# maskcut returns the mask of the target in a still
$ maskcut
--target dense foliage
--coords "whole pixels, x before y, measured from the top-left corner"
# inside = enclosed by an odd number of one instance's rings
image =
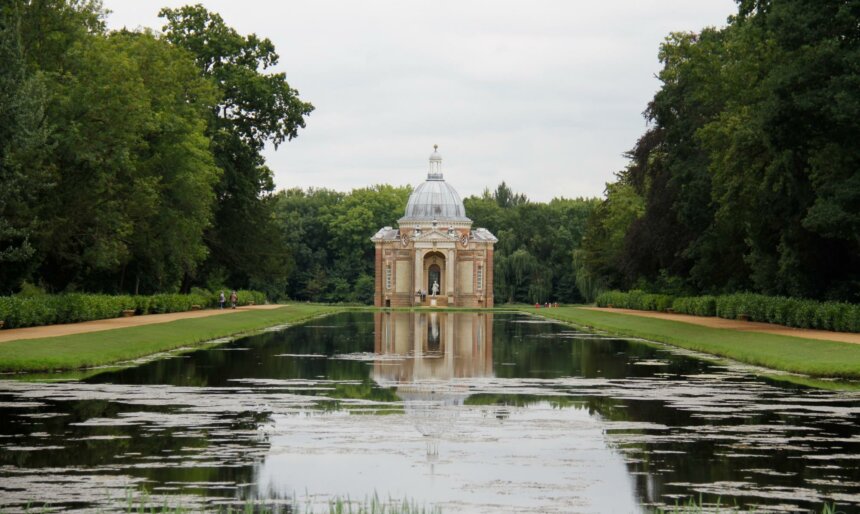
[[[474,222],[474,226],[487,228],[498,237],[494,258],[494,289],[496,303],[522,302],[541,303],[548,301],[570,303],[584,301],[576,282],[576,271],[571,265],[574,251],[579,248],[588,219],[597,204],[597,200],[556,198],[547,203],[530,202],[523,194],[515,194],[503,182],[494,192],[486,191],[482,196],[465,198],[464,203],[467,214]]]
[[[374,290],[374,247],[369,238],[381,227],[394,225],[404,213],[411,188],[382,185],[341,193],[325,189],[289,190],[276,194],[277,219],[284,232],[294,264],[287,281],[287,292],[290,298],[314,301],[371,303]],[[474,221],[474,227],[486,227],[500,239],[495,252],[495,293],[497,302],[523,301],[531,303],[549,301],[573,302],[581,300],[575,284],[575,274],[569,263],[574,250],[579,245],[586,222],[596,201],[590,200],[557,198],[548,203],[530,202],[523,194],[515,194],[503,183],[494,192],[486,191],[479,197],[469,197],[464,200],[467,215]]]
[[[603,292],[596,297],[596,304],[600,307],[604,307],[664,312],[673,307],[673,297],[668,295],[648,293],[638,290],[633,290],[628,292],[612,291]]]
[[[134,310],[136,314],[151,314],[190,311],[194,308],[214,307],[218,305],[219,294],[203,290],[196,290],[191,294],[124,295],[84,294],[75,293],[54,295],[40,294],[29,296],[14,296],[0,297],[0,321],[4,321],[4,328],[13,328],[78,322],[119,317],[126,310]],[[237,305],[262,304],[267,300],[263,292],[241,290],[236,292],[238,297]],[[224,291],[229,298],[230,292]]]
[[[661,86],[645,113],[651,125],[629,154],[630,164],[607,189],[606,197],[590,220],[583,247],[574,260],[581,286],[590,296],[607,288],[635,288],[682,295],[717,294],[751,290],[762,294],[860,302],[860,130],[860,1],[743,0],[726,28],[672,34],[661,47]]]
[[[206,133],[210,139],[216,164],[223,172],[215,188],[216,197],[214,223],[204,236],[210,250],[203,267],[204,274],[230,284],[241,284],[267,291],[273,296],[283,295],[290,264],[285,240],[275,220],[272,193],[274,187],[273,172],[267,167],[261,153],[266,143],[276,146],[297,137],[299,129],[305,127],[304,118],[314,110],[312,105],[299,99],[297,91],[289,86],[284,73],[264,73],[267,69],[278,64],[279,58],[271,41],[254,35],[242,36],[225,24],[221,17],[198,5],[163,10],[159,13],[169,22],[163,27],[167,41],[191,53],[203,78],[215,85],[218,91],[218,100],[210,111]]]
[[[274,191],[273,175],[261,155],[265,144],[279,145],[296,137],[314,106],[301,100],[282,73],[271,72],[279,58],[270,40],[236,32],[219,16],[198,5],[162,10],[163,31],[107,31],[99,0],[11,0],[0,4],[0,255],[0,294],[18,293],[28,282],[55,294],[91,291],[131,295],[242,287],[265,291],[272,298],[369,303],[373,294],[373,247],[368,238],[381,226],[394,225],[403,212],[410,188],[381,185],[344,193],[323,189]],[[468,216],[497,235],[494,273],[496,302],[592,301],[609,289],[639,289],[634,304],[663,305],[670,294],[683,312],[718,312],[720,299],[740,292],[841,302],[860,302],[860,5],[860,0],[738,0],[738,10],[725,27],[670,35],[659,50],[661,87],[645,110],[649,126],[629,153],[629,164],[607,188],[604,201],[558,198],[546,203],[531,202],[505,185],[464,201]],[[835,317],[814,315],[813,326],[843,326]],[[785,318],[813,318],[798,303]]]
[[[677,297],[661,294],[652,294],[637,290],[627,292],[609,291],[599,294],[596,301],[598,306],[665,312],[670,309],[678,313],[705,316],[716,316],[728,319],[741,319],[778,324],[792,327],[851,332],[860,332],[860,305],[841,302],[823,302],[786,297],[744,293],[740,293],[717,296]]]
[[[96,0],[11,0],[0,5],[0,181],[0,293],[15,293],[26,280],[52,292],[97,291],[115,293],[187,292],[197,284],[214,288],[259,286],[273,297],[282,295],[289,266],[285,244],[273,217],[272,177],[260,154],[266,143],[278,144],[295,137],[313,106],[300,100],[282,74],[265,72],[279,60],[270,40],[236,34],[220,17],[198,6],[161,12],[167,22],[162,36],[149,31],[106,31],[101,4]]]
[[[289,254],[293,260],[292,271],[287,280],[287,295],[291,298],[314,301],[372,303],[374,291],[374,248],[370,238],[380,227],[393,225],[403,215],[410,191],[410,187],[396,187],[380,185],[344,193],[325,189],[292,189],[280,192],[275,196],[276,218],[285,238],[288,242]]]
[[[716,296],[705,295],[703,296],[681,297],[675,299],[672,304],[672,309],[677,313],[701,316],[716,316]]]

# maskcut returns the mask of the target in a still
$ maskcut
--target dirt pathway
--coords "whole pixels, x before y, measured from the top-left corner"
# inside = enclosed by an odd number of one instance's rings
[[[115,318],[68,324],[63,324],[0,330],[0,343],[15,340],[43,338],[109,330],[115,329],[161,323],[184,319],[189,319],[236,313],[249,310],[263,310],[280,308],[284,305],[259,305],[241,307],[234,309],[210,309],[194,311]]]
[[[714,317],[707,317],[659,312],[612,308],[583,307],[583,309],[618,313],[688,323],[713,328],[781,335],[809,339],[824,340],[860,344],[860,333],[850,333],[808,329],[801,329],[766,323],[732,320]]]

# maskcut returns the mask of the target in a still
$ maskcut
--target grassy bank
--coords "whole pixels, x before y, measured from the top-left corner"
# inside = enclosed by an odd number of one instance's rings
[[[523,306],[517,310],[574,324],[583,327],[593,328],[614,334],[637,337],[725,357],[746,363],[786,371],[806,374],[810,376],[860,379],[860,345],[836,342],[804,339],[786,336],[711,328],[685,323],[570,307],[539,309]]]
[[[324,314],[343,310],[337,307],[308,304],[297,304],[270,310],[250,310],[232,314],[181,320],[170,322],[104,331],[40,339],[23,340],[0,343],[0,371],[32,372],[75,369],[116,363],[186,346],[191,346],[210,340],[249,332],[280,324],[300,322]]]
[[[13,341],[0,344],[0,372],[40,372],[79,369],[116,363],[182,347],[190,347],[213,339],[251,332],[275,325],[300,322],[320,315],[346,310],[377,311],[371,307],[350,307],[313,304],[296,304],[273,310],[255,310],[226,315],[182,320],[172,322],[50,338]],[[716,329],[678,322],[570,307],[539,309],[529,306],[498,306],[494,311],[518,311],[542,316],[619,335],[637,337],[725,357],[746,363],[819,377],[860,379],[860,345],[804,339],[778,335]],[[450,311],[455,310],[489,312],[481,309],[437,309]],[[427,311],[423,308],[402,310]]]

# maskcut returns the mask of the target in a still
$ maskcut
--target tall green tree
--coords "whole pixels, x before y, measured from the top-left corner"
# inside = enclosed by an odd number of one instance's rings
[[[369,238],[375,231],[384,226],[390,226],[403,215],[408,198],[411,191],[411,187],[396,187],[388,185],[379,185],[371,187],[354,189],[337,204],[328,209],[323,219],[328,224],[340,274],[352,284],[361,274],[372,274],[374,262],[374,247]]]
[[[44,121],[46,97],[45,85],[41,76],[27,65],[21,40],[22,8],[15,4],[7,4],[0,7],[0,76],[0,136],[0,234],[0,295],[15,290],[31,269],[35,251],[33,237],[38,224],[37,199],[47,186],[45,162],[47,131]]]
[[[276,218],[283,236],[287,241],[289,255],[292,260],[285,293],[290,298],[304,300],[321,300],[327,286],[325,270],[330,269],[333,261],[330,226],[322,220],[334,206],[343,201],[344,193],[323,189],[310,189],[306,191],[298,188],[293,188],[276,193]]]
[[[766,12],[759,12],[750,21],[762,19],[775,46],[779,49],[776,58],[777,65],[770,69],[763,83],[769,92],[768,100],[762,107],[762,125],[767,145],[772,148],[774,158],[768,174],[779,178],[771,182],[792,197],[790,224],[780,231],[776,275],[782,292],[811,296],[860,300],[860,149],[857,144],[860,125],[860,1],[828,0],[812,3],[795,0],[771,1]]]
[[[61,75],[67,71],[67,64],[74,64],[67,59],[69,50],[89,37],[105,35],[106,30],[105,17],[106,13],[100,0],[7,0],[7,4],[16,6],[21,15],[21,37],[28,62],[48,74]]]
[[[500,239],[495,248],[494,269],[496,299],[499,303],[516,301],[532,303],[550,301],[577,302],[583,299],[576,284],[576,270],[570,266],[574,251],[580,247],[588,218],[597,204],[596,200],[556,198],[547,203],[529,201],[525,195],[513,192],[504,182],[491,192],[488,188],[480,197],[469,197],[464,200],[467,214],[474,222],[474,227],[486,227]]]
[[[134,229],[129,240],[131,258],[125,267],[127,272],[120,276],[120,289],[125,289],[124,283],[134,277],[135,291],[141,286],[140,279],[148,292],[177,288],[184,276],[192,275],[209,254],[202,236],[211,225],[215,197],[214,190],[222,171],[216,167],[206,132],[207,116],[217,97],[217,90],[211,83],[200,77],[190,55],[149,33],[119,32],[108,37],[111,43],[123,49],[135,64],[140,78],[146,90],[149,111],[144,138],[146,143],[141,153],[134,180],[142,185],[136,194],[149,201],[138,206],[133,219]]]
[[[289,252],[295,263],[288,280],[287,294],[293,298],[318,301],[352,301],[365,302],[372,301],[373,283],[374,248],[370,238],[381,226],[390,225],[403,215],[411,188],[378,185],[372,187],[356,189],[348,193],[340,193],[325,189],[293,189],[277,193],[277,218],[289,246]]]
[[[261,152],[268,142],[276,146],[297,136],[314,106],[299,99],[298,92],[289,85],[284,73],[272,73],[265,71],[278,64],[279,57],[269,39],[240,35],[217,14],[197,5],[163,10],[159,13],[167,22],[163,29],[167,40],[194,55],[201,75],[216,84],[220,94],[219,102],[212,110],[208,129],[217,166],[224,171],[216,190],[217,202],[214,225],[206,236],[210,252],[206,268],[210,274],[223,274],[232,286],[266,287],[272,293],[284,292],[290,264],[286,244],[275,222],[275,202],[270,197],[274,187],[272,172],[266,165]]]
[[[105,286],[103,280],[130,259],[129,241],[133,233],[135,213],[148,201],[147,184],[137,179],[135,171],[145,144],[143,137],[148,113],[145,90],[133,63],[121,48],[102,37],[93,36],[82,39],[68,48],[62,73],[52,74],[52,96],[48,116],[53,126],[52,136],[55,190],[43,203],[42,212],[50,221],[40,239],[40,252],[44,258],[39,271],[47,284],[61,291],[71,286],[98,290]]]
[[[146,292],[176,289],[183,274],[192,271],[207,254],[202,243],[203,230],[211,222],[212,188],[218,176],[205,133],[206,117],[215,97],[215,90],[200,77],[189,54],[150,34],[119,33],[108,36],[93,36],[82,39],[68,50],[62,74],[55,74],[49,118],[54,127],[52,135],[56,190],[41,203],[42,216],[51,220],[40,234],[41,279],[54,289],[81,288],[91,290]]]
[[[13,0],[2,5],[4,66],[0,72],[4,85],[0,94],[5,123],[0,133],[4,179],[2,225],[9,224],[14,250],[5,254],[17,262],[2,266],[2,287],[12,291],[26,278],[53,290],[142,291],[171,290],[207,256],[202,236],[212,217],[213,186],[218,176],[205,129],[217,95],[216,88],[200,75],[191,54],[150,33],[106,33],[101,2],[84,0]]]
[[[586,240],[586,251],[576,259],[585,283],[664,290],[678,286],[687,292],[714,293],[743,290],[816,298],[860,300],[860,165],[858,149],[860,97],[860,46],[856,29],[860,20],[860,2],[832,0],[812,3],[799,0],[743,0],[727,27],[690,34],[672,34],[661,48],[661,85],[646,113],[652,125],[630,154],[631,164],[619,177],[619,187],[631,187],[644,201],[644,212],[623,231],[623,246],[617,259],[604,259],[598,250],[611,248],[614,232],[597,230],[605,224],[606,208],[598,209]]]
[[[746,246],[743,256],[753,288],[764,293],[824,298],[860,300],[858,276],[857,215],[860,210],[856,146],[852,142],[860,132],[856,117],[860,98],[856,89],[858,53],[856,28],[860,15],[859,3],[825,1],[814,5],[790,0],[744,4],[729,30],[734,59],[721,78],[723,82],[735,78],[737,97],[701,134],[711,153],[710,168],[719,205],[715,226],[739,232]]]
[[[573,256],[577,265],[574,270],[580,290],[587,299],[592,299],[603,288],[629,288],[630,278],[624,269],[624,256],[627,234],[630,228],[645,213],[645,202],[632,185],[620,181],[606,185],[606,199],[596,207],[586,222],[581,246]]]

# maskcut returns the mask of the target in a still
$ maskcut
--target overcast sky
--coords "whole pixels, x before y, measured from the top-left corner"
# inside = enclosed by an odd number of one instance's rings
[[[344,190],[380,183],[415,185],[424,180],[433,143],[439,145],[445,177],[464,197],[506,181],[513,189],[541,202],[555,197],[599,196],[614,172],[626,166],[622,153],[631,148],[646,126],[641,114],[658,86],[658,46],[670,31],[697,31],[706,26],[723,26],[735,9],[734,0],[571,0],[501,1],[307,0],[303,1],[217,0],[200,2],[242,33],[270,37],[282,59],[276,71],[285,71],[291,86],[316,107],[298,138],[266,153],[269,165],[275,172],[277,188],[321,186]],[[160,7],[185,5],[189,1],[105,0],[110,28],[163,27],[157,13]]]

